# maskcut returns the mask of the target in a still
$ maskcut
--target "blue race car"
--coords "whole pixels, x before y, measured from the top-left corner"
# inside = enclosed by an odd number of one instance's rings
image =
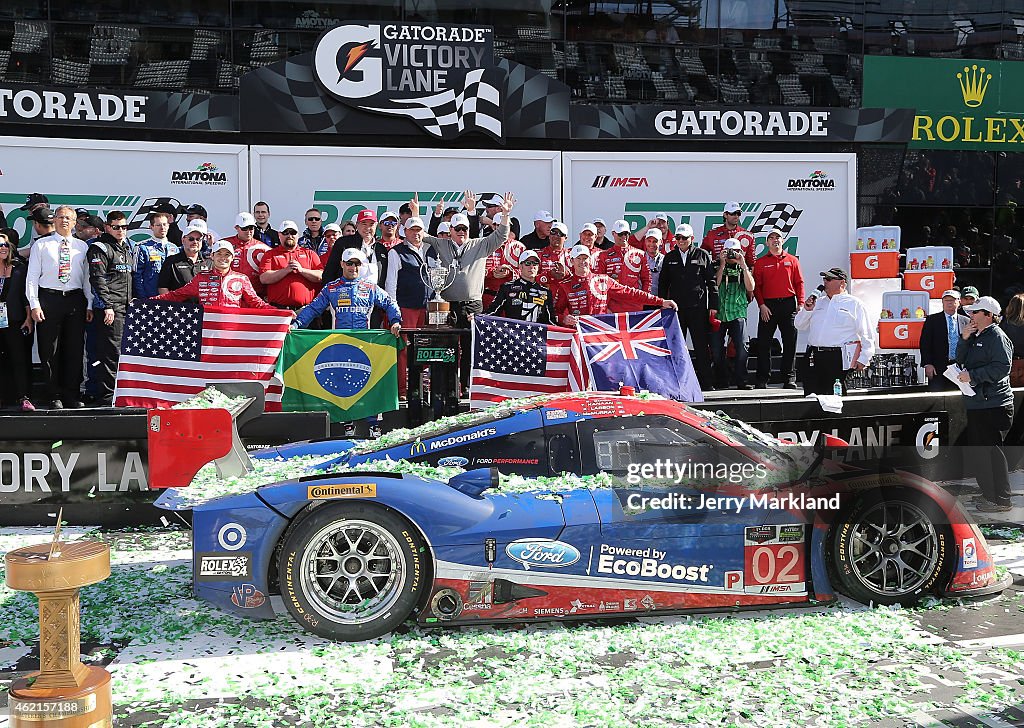
[[[909,604],[930,593],[964,596],[999,592],[1010,580],[998,577],[984,538],[953,498],[929,481],[904,472],[873,472],[826,463],[827,436],[810,452],[781,442],[742,423],[667,400],[584,393],[519,401],[436,426],[399,434],[371,445],[331,442],[297,444],[259,455],[264,459],[318,453],[328,459],[281,482],[261,483],[254,491],[217,498],[193,507],[195,593],[220,607],[252,617],[269,618],[275,614],[268,595],[279,593],[288,612],[311,632],[333,639],[362,640],[388,633],[411,616],[428,625],[585,618],[806,604],[832,600],[836,589],[862,602]],[[177,458],[189,448],[189,431],[201,434],[204,462],[219,455],[214,429],[229,439],[228,427],[183,427],[184,417],[224,414],[152,410],[149,427],[173,447],[150,444],[150,461]],[[417,460],[472,468],[445,481],[391,470],[395,460]],[[516,480],[512,491],[500,483],[497,468],[528,476],[549,476],[537,482]]]

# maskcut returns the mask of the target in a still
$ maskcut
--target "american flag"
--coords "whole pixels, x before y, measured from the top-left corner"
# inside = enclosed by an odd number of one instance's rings
[[[484,408],[507,399],[553,393],[585,390],[589,388],[589,373],[580,354],[577,332],[573,329],[495,317],[476,315],[473,324],[473,359],[470,402],[471,409]]]
[[[274,376],[276,362],[289,328],[291,316],[289,311],[243,309],[144,300],[132,302],[127,313],[115,385],[114,404],[121,407],[161,407],[183,401],[203,390],[210,383],[245,381],[261,381],[267,389],[266,411],[279,411],[283,387]]]

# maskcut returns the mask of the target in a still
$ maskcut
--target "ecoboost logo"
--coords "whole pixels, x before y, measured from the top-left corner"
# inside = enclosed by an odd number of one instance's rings
[[[789,179],[787,187],[789,191],[834,191],[837,187],[834,179],[829,178],[828,174],[820,170],[813,170],[806,178],[800,179]]]
[[[203,162],[193,170],[177,170],[171,172],[171,184],[182,185],[214,185],[219,186],[226,185],[228,180],[226,173],[219,170],[213,162]]]

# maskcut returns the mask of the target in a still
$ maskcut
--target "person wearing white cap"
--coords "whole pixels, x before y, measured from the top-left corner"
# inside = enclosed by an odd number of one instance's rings
[[[571,269],[568,253],[571,246],[566,245],[568,237],[568,228],[563,222],[553,222],[548,233],[548,244],[538,251],[540,258],[540,271],[538,275],[538,282],[552,289],[554,284],[568,276]]]
[[[961,298],[960,292],[952,289],[942,292],[942,311],[927,316],[922,327],[920,342],[920,360],[925,372],[929,389],[934,391],[959,390],[956,385],[943,375],[949,365],[955,362],[957,345],[962,331],[970,321],[969,316],[957,313]]]
[[[518,276],[519,257],[525,247],[521,241],[517,240],[514,232],[510,229],[509,240],[488,257],[485,264],[485,274],[482,301],[484,311],[489,308],[502,284]],[[492,220],[496,225],[504,218],[503,213],[497,212]],[[484,225],[486,229],[491,229],[488,225]]]
[[[720,322],[718,329],[711,332],[711,347],[715,365],[716,387],[725,389],[729,382],[727,357],[726,334],[731,341],[736,352],[732,380],[737,389],[748,390],[754,388],[746,382],[747,358],[747,346],[745,330],[748,309],[754,287],[753,277],[744,259],[740,242],[734,238],[726,241],[718,262],[716,277],[719,294],[719,305],[716,316]]]
[[[784,389],[796,389],[795,359],[797,334],[794,322],[796,313],[803,304],[804,296],[804,283],[799,258],[783,250],[783,232],[775,227],[767,235],[768,253],[756,260],[753,268],[754,284],[754,295],[759,307],[759,317],[757,337],[758,356],[756,380],[758,388],[766,388],[771,378],[771,354],[775,331],[779,331],[782,341],[782,356],[780,373]]]
[[[359,268],[367,264],[367,258],[361,250],[350,248],[342,252],[343,277],[325,285],[312,302],[300,310],[293,325],[297,328],[305,328],[314,320],[331,308],[334,313],[334,328],[364,330],[371,328],[371,316],[375,308],[382,308],[386,313],[392,334],[399,337],[402,324],[401,313],[394,301],[381,287],[359,277]]]
[[[658,295],[672,300],[677,304],[679,321],[684,336],[689,332],[693,348],[692,362],[703,390],[715,389],[711,371],[710,342],[710,319],[716,316],[719,302],[715,268],[708,251],[693,246],[694,234],[691,225],[684,223],[678,226],[674,234],[675,247],[665,255],[659,280]]]
[[[180,251],[167,237],[170,221],[170,214],[157,211],[150,216],[151,237],[136,245],[133,269],[133,297],[141,299],[157,296],[159,276],[165,260]],[[207,233],[205,221],[199,220],[203,234]],[[189,231],[193,230],[190,223]]]
[[[519,320],[545,324],[555,324],[554,299],[551,290],[536,280],[540,265],[539,251],[523,249],[518,256],[518,265],[519,278],[503,283],[489,308],[485,311],[487,315],[494,315]]]
[[[236,235],[223,239],[233,245],[235,254],[232,264],[233,270],[248,275],[255,291],[262,296],[264,292],[264,287],[260,280],[259,266],[263,256],[270,247],[255,237],[256,222],[255,218],[251,213],[243,211],[236,216],[235,225]]]
[[[485,198],[482,203],[484,206],[484,214],[480,217],[481,229],[481,234],[485,235],[493,232],[497,225],[495,219],[501,212],[502,197],[495,193]],[[510,216],[509,221],[510,232],[513,237],[518,240],[520,236],[520,225],[518,219]]]
[[[534,225],[534,230],[521,238],[522,241],[527,248],[538,250],[543,248],[549,244],[549,235],[555,220],[551,212],[546,210],[539,210],[535,213],[533,221]]]
[[[248,277],[231,270],[234,257],[234,248],[231,243],[221,240],[213,244],[211,258],[213,269],[196,274],[188,284],[182,287],[154,297],[154,300],[164,300],[181,302],[195,300],[204,305],[240,308],[270,309],[275,308],[256,294]],[[199,221],[192,221],[191,226]]]
[[[400,241],[400,237],[398,233],[400,222],[399,214],[392,211],[387,211],[380,217],[378,226],[380,230],[381,234],[379,241],[386,248],[390,250]]]
[[[571,274],[553,287],[556,315],[559,322],[568,326],[576,326],[578,316],[606,314],[613,311],[626,312],[643,310],[646,305],[675,309],[677,305],[672,301],[663,299],[638,289],[624,286],[607,275],[593,272],[590,267],[591,250],[583,245],[576,245],[569,252],[572,269]]]
[[[597,231],[597,236],[594,248],[595,247],[601,250],[606,250],[610,248],[614,245],[613,241],[607,237],[607,226],[605,222],[602,218],[595,218],[593,223]]]
[[[649,219],[646,226],[633,235],[628,238],[628,244],[641,250],[645,248],[644,241],[649,231],[656,229],[660,231],[663,241],[669,240],[671,235],[668,225],[668,215],[665,213],[659,213]]]
[[[596,272],[604,274],[625,286],[651,292],[651,275],[645,251],[629,246],[625,235],[616,235],[616,243],[612,248],[600,252],[597,256]],[[651,228],[646,233],[645,240],[650,239],[660,245],[661,231],[657,228]],[[596,229],[589,235],[592,240],[596,235]],[[612,307],[611,312],[621,312]]]
[[[431,216],[428,227],[424,233],[436,237],[439,225],[443,222],[449,223],[450,229],[452,216],[462,213],[468,219],[469,238],[481,237],[481,221],[476,208],[478,196],[471,190],[464,190],[461,208],[443,200],[438,202]],[[405,204],[402,208],[414,209],[411,202]],[[419,209],[415,209],[414,214],[419,215]]]
[[[659,282],[660,274],[664,259],[663,245],[661,239],[651,236],[645,237],[645,259],[650,275],[650,286],[646,290],[656,296]]]
[[[724,225],[717,226],[708,231],[704,237],[701,247],[709,252],[714,260],[719,259],[726,240],[731,239],[740,240],[748,267],[752,270],[755,264],[755,244],[752,236],[739,224],[742,213],[742,209],[738,202],[726,202],[723,211]]]
[[[962,370],[959,380],[970,385],[975,393],[964,398],[967,420],[966,434],[969,446],[965,460],[966,472],[975,475],[982,494],[974,502],[974,508],[981,513],[1006,512],[1012,508],[1007,462],[1001,447],[1013,421],[1014,399],[1010,383],[1010,374],[1014,345],[998,325],[1001,305],[992,296],[982,296],[965,308],[970,318],[957,343],[956,363]]]

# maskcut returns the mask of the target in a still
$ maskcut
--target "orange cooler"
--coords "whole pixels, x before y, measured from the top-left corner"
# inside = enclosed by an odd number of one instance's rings
[[[929,305],[928,295],[924,292],[908,291],[894,291],[882,293],[882,308],[878,325],[880,347],[887,349],[919,349],[924,320],[928,313]]]
[[[896,278],[899,274],[899,265],[900,253],[896,251],[854,251],[850,253],[851,265],[851,278],[856,279],[875,279]]]

